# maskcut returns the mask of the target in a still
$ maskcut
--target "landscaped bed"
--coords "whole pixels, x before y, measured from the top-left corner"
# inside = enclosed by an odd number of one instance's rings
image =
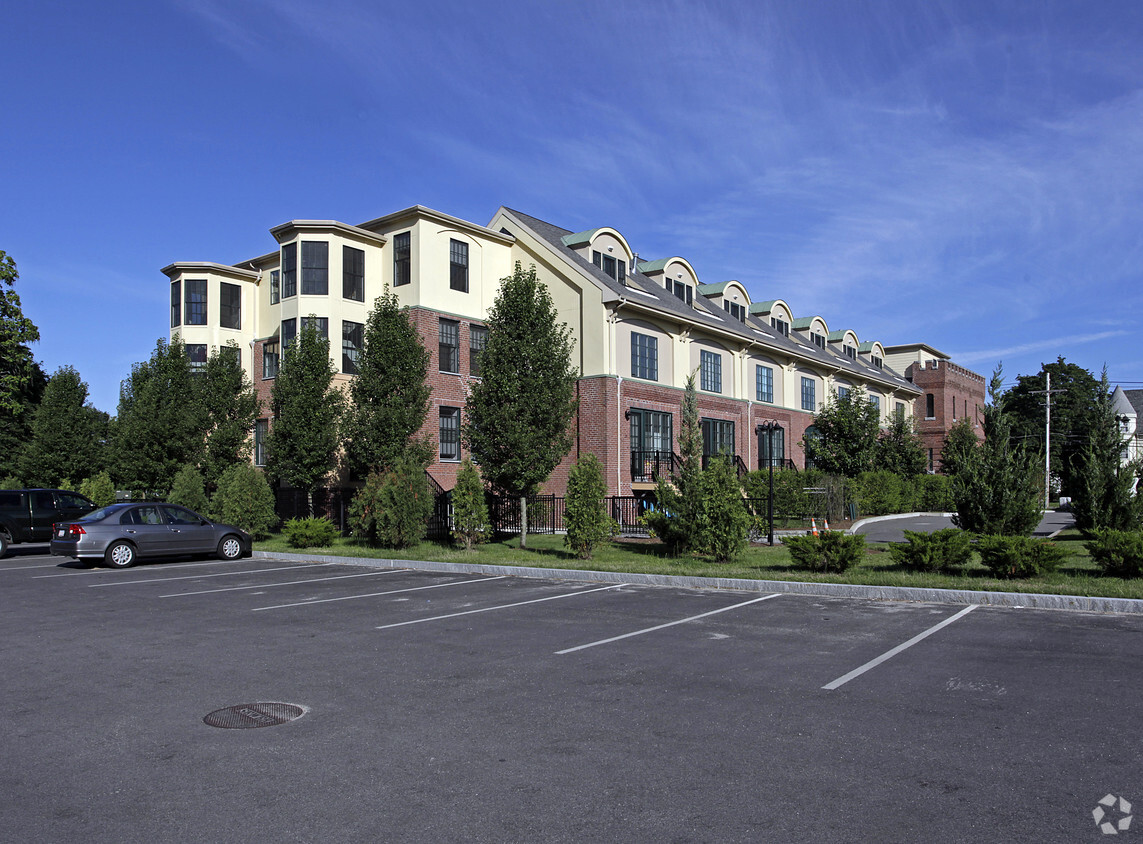
[[[483,544],[470,553],[447,545],[426,541],[405,550],[375,549],[352,539],[338,539],[330,547],[293,549],[280,534],[254,545],[255,551],[301,553],[396,560],[429,561],[672,575],[796,581],[921,588],[935,588],[1143,599],[1143,579],[1126,579],[1103,576],[1087,552],[1079,531],[1066,531],[1053,541],[1068,554],[1056,572],[1031,579],[995,579],[976,557],[961,576],[908,571],[895,564],[882,543],[870,543],[860,563],[841,574],[818,574],[793,565],[788,548],[752,544],[735,562],[719,565],[699,556],[671,558],[662,544],[654,539],[620,539],[598,546],[592,560],[581,560],[564,547],[562,535],[529,535],[527,549],[519,549],[519,537]]]

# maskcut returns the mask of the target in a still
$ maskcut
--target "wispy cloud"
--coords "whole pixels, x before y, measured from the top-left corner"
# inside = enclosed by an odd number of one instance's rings
[[[1039,351],[1060,349],[1097,342],[1111,338],[1124,336],[1130,333],[1126,331],[1109,331],[1092,334],[1074,334],[1049,338],[1001,348],[971,351],[960,350],[951,355],[954,360],[971,363],[1000,360]]]

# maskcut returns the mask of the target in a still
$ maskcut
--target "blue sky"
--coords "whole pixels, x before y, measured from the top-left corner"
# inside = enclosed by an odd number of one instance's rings
[[[1060,356],[1130,387],[1143,386],[1139,327],[1143,294],[1143,5],[1134,0],[1091,2],[641,2],[368,2],[361,0],[157,0],[107,3],[10,0],[3,9],[0,247],[18,262],[23,310],[42,330],[35,354],[49,372],[71,363],[89,383],[93,404],[114,414],[119,383],[168,331],[168,284],[159,269],[174,260],[241,261],[274,249],[268,228],[294,218],[361,222],[416,203],[484,224],[502,203],[575,231],[608,224],[618,228],[645,260],[681,254],[708,283],[738,278],[756,301],[783,297],[796,312],[889,344],[925,341],[986,376],[1001,359],[1008,381]]]

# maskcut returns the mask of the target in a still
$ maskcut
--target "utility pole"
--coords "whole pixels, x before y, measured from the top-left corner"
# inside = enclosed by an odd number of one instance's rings
[[[1030,391],[1034,394],[1043,394],[1045,397],[1046,419],[1045,442],[1045,510],[1050,509],[1050,417],[1051,399],[1053,394],[1065,392],[1061,389],[1052,390],[1050,384],[1050,371],[1045,371],[1046,383],[1045,389],[1040,391]]]

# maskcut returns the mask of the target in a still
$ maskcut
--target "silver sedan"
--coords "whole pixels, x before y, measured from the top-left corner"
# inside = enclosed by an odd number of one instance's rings
[[[53,554],[84,560],[101,560],[112,568],[128,568],[141,559],[198,554],[215,554],[230,561],[251,553],[251,537],[240,528],[211,521],[183,507],[165,503],[143,502],[113,504],[96,510],[74,521],[57,523],[53,527],[50,549]]]

